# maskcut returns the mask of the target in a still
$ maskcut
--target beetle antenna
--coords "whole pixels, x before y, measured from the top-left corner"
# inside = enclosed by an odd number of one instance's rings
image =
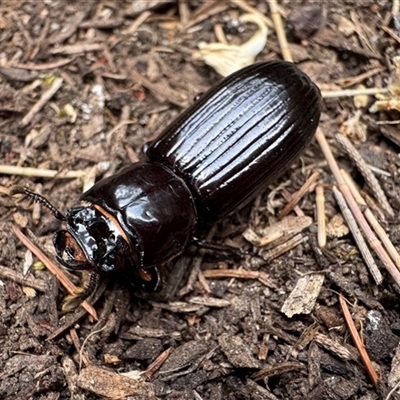
[[[14,185],[9,188],[9,195],[12,196],[19,195],[23,195],[17,201],[18,203],[28,199],[28,207],[34,203],[39,203],[43,205],[51,211],[55,218],[61,221],[65,221],[66,219],[64,215],[44,197],[37,193],[33,192],[22,186]]]

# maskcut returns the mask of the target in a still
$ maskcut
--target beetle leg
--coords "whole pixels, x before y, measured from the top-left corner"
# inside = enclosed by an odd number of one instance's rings
[[[194,238],[192,242],[197,246],[202,248],[208,250],[226,253],[232,256],[232,257],[241,259],[245,258],[245,256],[249,254],[248,252],[244,251],[239,248],[235,248],[235,247],[222,244],[215,243],[197,238]]]
[[[81,303],[92,295],[96,290],[98,286],[100,277],[98,273],[93,271],[89,273],[89,279],[82,286],[77,288],[74,293],[67,296],[64,300],[62,307],[62,311],[66,312],[70,312],[76,309]]]
[[[253,251],[249,250],[242,250],[242,249],[227,245],[215,243],[199,239],[200,238],[194,238],[192,241],[193,244],[204,249],[218,252],[222,252],[227,254],[234,258],[239,259],[243,259],[247,257],[247,256],[258,259],[267,262],[269,261],[261,255]]]

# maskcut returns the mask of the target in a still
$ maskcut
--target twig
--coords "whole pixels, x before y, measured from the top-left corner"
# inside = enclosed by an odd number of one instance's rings
[[[347,205],[345,200],[343,196],[338,189],[334,186],[332,189],[337,202],[349,228],[352,233],[353,237],[362,256],[376,284],[378,285],[382,283],[383,279],[382,275],[378,268],[368,247],[363,237],[351,212]]]
[[[68,278],[49,258],[24,235],[17,227],[13,225],[12,228],[14,232],[24,245],[36,255],[46,266],[67,290],[71,294],[76,293],[76,287]],[[81,305],[93,318],[97,320],[97,314],[93,307],[86,301],[82,301]]]
[[[400,256],[390,239],[387,235],[385,231],[379,223],[375,216],[367,205],[367,204],[358,191],[352,179],[349,174],[345,170],[341,170],[342,175],[344,179],[348,185],[356,201],[360,204],[365,207],[364,212],[365,217],[372,227],[380,239],[394,262],[400,271]]]
[[[284,187],[283,187],[280,192],[283,198],[289,203],[293,201],[293,197],[291,193]],[[297,216],[303,216],[305,215],[301,208],[297,205],[295,205],[295,206],[293,209]]]
[[[36,279],[32,277],[26,277],[15,271],[9,268],[0,265],[0,277],[8,279],[18,283],[22,285],[31,287],[42,292],[46,292],[48,289],[48,285],[45,281]]]
[[[400,43],[400,37],[393,31],[389,28],[385,26],[381,25],[383,26],[379,27],[395,40],[399,43]]]
[[[279,12],[276,0],[269,0],[268,2],[271,14],[272,19],[274,23],[275,28],[283,59],[287,61],[293,62],[293,58],[287,41],[285,31],[280,13]]]
[[[322,248],[326,246],[326,234],[325,207],[325,203],[324,190],[322,185],[317,185],[315,190],[316,192],[316,210],[317,214],[318,242],[319,246]]]
[[[374,386],[377,386],[379,378],[376,372],[366,351],[363,343],[358,333],[353,321],[345,299],[340,293],[339,299],[343,314],[348,327],[352,337],[355,345],[360,355],[361,359]]]
[[[365,180],[370,187],[376,198],[378,202],[385,212],[392,217],[394,216],[394,212],[387,199],[385,194],[382,189],[379,182],[370,170],[366,164],[364,160],[357,150],[350,141],[344,135],[340,134],[336,134],[335,137],[338,142],[347,153],[350,157],[355,163],[358,169],[363,176]]]
[[[376,237],[359,208],[343,178],[324,135],[321,129],[318,128],[315,136],[322,150],[339,188],[346,200],[358,224],[364,233],[370,246],[375,252],[381,260],[391,276],[400,288],[400,273],[392,261],[380,242]]]
[[[147,379],[151,379],[158,369],[162,368],[161,367],[165,362],[168,358],[173,348],[169,346],[169,348],[162,352],[147,368],[143,373],[143,375],[145,375]]]
[[[71,45],[66,45],[53,48],[47,51],[51,54],[64,54],[68,55],[79,54],[89,52],[101,51],[105,50],[103,44],[99,43],[89,43],[83,42],[85,43],[78,42],[78,43]]]
[[[281,212],[280,214],[280,218],[286,216],[309,190],[312,185],[314,184],[317,179],[319,175],[319,174],[318,170],[311,175],[300,189],[292,196],[292,200],[287,204]]]
[[[180,21],[181,25],[184,26],[189,22],[190,18],[190,10],[188,4],[186,0],[179,0],[178,2],[178,6]]]
[[[24,64],[18,63],[11,63],[6,66],[11,67],[15,68],[39,71],[54,69],[68,64],[74,61],[76,59],[74,58],[65,58],[67,59],[62,59],[51,63],[41,64],[28,63]]]
[[[386,70],[386,68],[381,66],[372,69],[361,74],[357,76],[350,77],[346,77],[335,80],[333,82],[345,88],[362,82],[366,79]]]
[[[131,68],[130,73],[134,81],[135,81],[144,87],[163,99],[184,109],[187,105],[173,90],[166,87],[162,87],[162,85],[153,83],[143,76],[138,72]]]
[[[270,261],[276,258],[294,248],[298,245],[304,241],[308,239],[308,237],[303,237],[303,235],[299,233],[289,239],[283,243],[279,245],[278,245],[270,250],[261,253],[262,257],[267,261]]]
[[[215,269],[211,270],[207,270],[203,271],[204,278],[228,278],[251,279],[257,279],[266,286],[272,288],[277,288],[272,282],[267,274],[263,272],[259,271],[251,271],[240,269],[242,270],[224,269]]]
[[[364,89],[351,89],[332,91],[321,90],[321,94],[323,98],[327,99],[328,98],[349,97],[361,95],[368,95],[385,94],[389,94],[389,90],[386,88],[366,88]]]
[[[86,175],[86,171],[82,170],[68,171],[64,174],[59,171],[55,170],[51,170],[39,168],[26,167],[22,167],[6,165],[0,165],[0,174],[15,175],[31,177],[53,178],[60,179],[64,179],[81,178]]]
[[[126,30],[126,33],[132,34],[133,33],[148,19],[146,18],[149,18],[152,13],[152,12],[147,10],[140,14],[131,24]]]
[[[197,8],[195,12],[192,13],[191,18],[186,25],[182,26],[182,30],[186,30],[191,27],[215,15],[224,11],[229,8],[229,5],[230,4],[216,0],[209,2],[205,2]]]
[[[24,127],[28,125],[36,114],[41,110],[44,106],[54,95],[61,87],[63,83],[63,79],[61,78],[56,78],[52,86],[44,93],[42,95],[38,102],[36,103],[22,120],[20,124]]]

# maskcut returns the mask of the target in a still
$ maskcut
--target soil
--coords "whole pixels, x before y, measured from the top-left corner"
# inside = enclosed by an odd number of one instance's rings
[[[138,293],[118,277],[103,278],[92,301],[97,320],[81,308],[66,314],[60,308],[68,292],[15,235],[16,226],[54,261],[52,238],[61,225],[45,207],[26,208],[7,195],[9,186],[21,185],[40,193],[63,212],[78,203],[82,189],[140,159],[141,148],[200,95],[222,78],[212,68],[192,57],[200,42],[216,42],[215,27],[221,25],[229,43],[241,44],[255,33],[255,25],[238,22],[245,4],[270,17],[267,1],[242,2],[194,1],[16,1],[0,2],[0,246],[0,399],[93,399],[102,398],[215,400],[258,399],[304,399],[370,400],[398,397],[400,342],[399,286],[373,252],[383,280],[379,285],[368,270],[353,237],[343,220],[333,193],[334,178],[315,139],[300,158],[253,203],[212,228],[206,236],[215,243],[233,246],[252,253],[241,259],[219,251],[200,251],[194,246],[166,267],[166,282],[161,293]],[[281,1],[279,5],[293,59],[324,92],[361,87],[386,89],[396,76],[395,61],[400,41],[400,16],[395,1],[338,0],[334,2]],[[320,125],[341,168],[352,176],[396,248],[400,243],[397,215],[400,208],[399,103],[394,92],[391,104],[384,101],[377,113],[371,111],[375,96],[325,98]],[[249,228],[261,237],[265,228],[276,224],[288,199],[318,170],[318,178],[297,205],[307,218],[304,229],[261,248],[248,242],[242,235]],[[377,191],[363,177],[352,160],[334,138],[339,131],[345,132],[371,167],[390,204],[386,209],[376,198]],[[323,248],[318,238],[315,183],[325,190],[325,218],[329,226],[328,242]],[[345,321],[340,296],[345,299],[370,361],[362,361]],[[275,30],[270,28],[267,44],[256,60],[283,59]],[[30,169],[7,176],[4,166],[31,167],[39,176],[45,170],[57,170],[57,177],[32,176]],[[54,84],[60,87],[37,108],[33,107]],[[65,272],[76,285],[81,276]],[[377,372],[377,380],[367,373],[366,365]],[[82,172],[81,177],[65,178],[72,171]]]

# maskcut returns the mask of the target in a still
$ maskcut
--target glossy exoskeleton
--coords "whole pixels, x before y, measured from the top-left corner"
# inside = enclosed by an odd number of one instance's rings
[[[145,154],[147,161],[135,163],[116,174],[99,182],[81,196],[83,204],[69,209],[65,216],[53,210],[57,218],[65,220],[66,229],[55,233],[54,242],[58,260],[70,269],[104,272],[126,269],[133,273],[135,283],[155,290],[159,284],[159,268],[182,252],[193,239],[199,225],[220,220],[252,199],[289,166],[308,144],[316,131],[321,111],[321,95],[315,84],[292,63],[277,61],[255,63],[235,73],[223,80],[199,99],[164,130],[161,135],[146,147]],[[26,190],[25,194],[45,203],[45,199]]]

